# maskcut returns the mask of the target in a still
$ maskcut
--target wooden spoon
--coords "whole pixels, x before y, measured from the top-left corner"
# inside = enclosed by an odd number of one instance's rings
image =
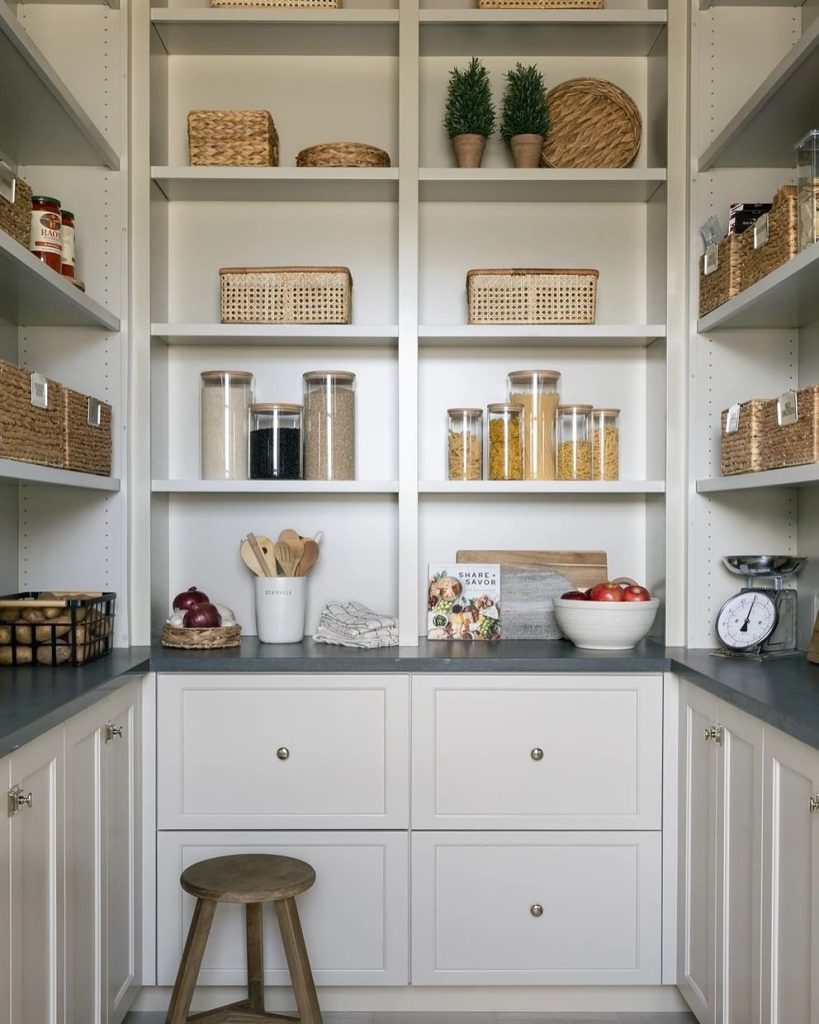
[[[262,556],[261,560],[252,547],[249,537],[242,540],[240,544],[240,555],[245,565],[257,576],[270,576],[275,575],[275,563],[272,552],[274,543],[269,538],[262,535],[254,535]]]
[[[309,539],[304,542],[304,552],[297,565],[296,572],[296,576],[307,576],[316,563],[318,559],[320,551],[318,543]]]
[[[264,575],[269,577],[275,575],[275,564],[271,564],[261,543],[261,539],[251,532],[248,535],[247,539],[257,559],[264,568]]]
[[[273,554],[278,565],[281,569],[284,576],[293,576],[295,573],[295,564],[290,546],[286,541],[277,541],[273,547]]]

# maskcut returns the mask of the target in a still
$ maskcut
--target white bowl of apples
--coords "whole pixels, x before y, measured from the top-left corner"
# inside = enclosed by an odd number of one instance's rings
[[[630,650],[648,634],[654,622],[660,602],[651,596],[648,590],[629,579],[622,579],[601,582],[585,591],[579,590],[567,592],[562,597],[554,599],[555,619],[564,636],[580,648],[595,650]]]

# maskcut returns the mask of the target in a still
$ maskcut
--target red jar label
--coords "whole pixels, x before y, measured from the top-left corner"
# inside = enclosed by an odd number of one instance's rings
[[[44,210],[33,210],[31,216],[30,250],[34,253],[48,253],[61,256],[62,252],[61,231],[61,218],[59,214]]]

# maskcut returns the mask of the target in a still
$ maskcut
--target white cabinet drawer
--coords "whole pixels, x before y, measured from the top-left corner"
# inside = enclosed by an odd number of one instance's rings
[[[405,985],[408,981],[408,906],[407,902],[408,840],[406,832],[319,833],[290,832],[280,833],[224,832],[218,833],[166,832],[158,834],[157,911],[157,984],[173,985],[195,901],[181,890],[178,879],[185,868],[200,860],[235,853],[273,853],[295,857],[311,864],[316,872],[316,884],[296,899],[315,982],[320,985]],[[245,985],[246,971],[244,908],[237,904],[218,905],[199,979],[201,985]],[[272,905],[264,910],[265,983],[270,986],[290,984]]]
[[[412,984],[476,984],[641,985],[661,983],[661,837],[659,833],[413,833],[412,862]],[[541,906],[539,917],[531,912]]]
[[[406,676],[210,675],[160,675],[158,681],[158,828],[406,828],[408,824],[408,680]]]
[[[413,828],[657,829],[661,827],[662,735],[662,679],[661,675],[458,676],[413,676]]]

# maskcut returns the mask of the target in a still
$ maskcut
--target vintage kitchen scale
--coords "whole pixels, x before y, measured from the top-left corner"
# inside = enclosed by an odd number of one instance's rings
[[[732,573],[745,577],[746,585],[723,604],[717,616],[716,630],[724,649],[714,652],[721,655],[750,657],[763,659],[797,653],[797,591],[785,585],[786,580],[797,574],[805,563],[805,557],[756,555],[752,556],[726,556],[722,562]]]

